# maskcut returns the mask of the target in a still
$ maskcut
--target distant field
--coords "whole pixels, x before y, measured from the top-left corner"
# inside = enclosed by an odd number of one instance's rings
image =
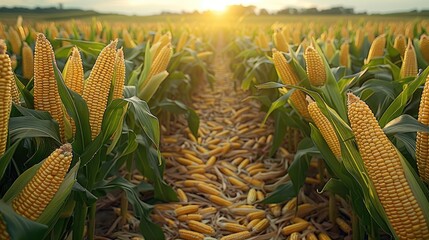
[[[193,23],[195,22],[204,23],[216,21],[220,23],[224,23],[231,25],[243,23],[264,25],[276,22],[317,22],[332,23],[340,21],[350,21],[354,22],[359,21],[405,21],[413,19],[417,17],[413,15],[378,15],[374,16],[362,15],[332,15],[326,16],[314,15],[301,15],[287,16],[283,15],[257,16],[235,17],[195,15],[166,15],[144,16],[131,16],[111,14],[97,14],[79,11],[74,12],[61,13],[51,13],[45,14],[26,13],[22,14],[16,13],[2,13],[1,19],[0,21],[6,23],[13,23],[16,19],[18,15],[22,15],[25,21],[65,21],[71,19],[90,20],[94,17],[102,21],[115,22],[120,22],[163,23]]]

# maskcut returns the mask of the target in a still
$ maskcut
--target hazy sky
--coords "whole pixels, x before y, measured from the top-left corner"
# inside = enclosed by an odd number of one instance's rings
[[[429,9],[429,0],[361,0],[355,1],[333,0],[235,0],[1,0],[0,6],[18,6],[35,7],[58,6],[59,2],[63,4],[64,8],[75,8],[90,9],[102,12],[109,12],[129,14],[146,15],[155,14],[164,11],[179,12],[182,10],[188,11],[213,9],[214,8],[221,9],[223,6],[231,4],[255,5],[259,8],[265,8],[270,11],[275,11],[287,7],[317,7],[320,9],[336,6],[353,7],[356,12],[366,11],[370,13],[378,13],[400,11],[406,11],[416,9]]]

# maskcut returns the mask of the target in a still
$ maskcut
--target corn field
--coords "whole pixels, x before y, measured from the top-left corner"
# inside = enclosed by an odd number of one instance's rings
[[[174,239],[192,240],[337,239],[429,239],[429,22],[425,20],[314,22],[282,22],[246,25],[213,23],[210,27],[201,23],[129,23],[73,20],[57,22],[30,22],[18,16],[15,24],[0,24],[0,239],[144,239],[151,240]]]

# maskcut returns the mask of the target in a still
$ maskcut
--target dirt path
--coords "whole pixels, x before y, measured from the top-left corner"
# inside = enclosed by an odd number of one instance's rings
[[[205,86],[193,97],[194,107],[199,115],[201,121],[198,140],[194,138],[186,127],[186,122],[179,122],[174,125],[169,136],[164,136],[162,148],[164,156],[167,160],[167,166],[165,175],[166,181],[178,191],[181,202],[168,204],[157,205],[154,212],[154,219],[163,223],[163,228],[167,239],[174,239],[179,238],[179,229],[184,229],[202,232],[204,236],[211,236],[217,239],[238,232],[242,232],[242,239],[250,239],[252,235],[256,239],[281,239],[281,229],[292,216],[286,208],[282,211],[282,206],[277,204],[267,205],[257,203],[269,192],[273,190],[280,184],[287,180],[286,171],[291,156],[283,147],[275,160],[267,157],[272,141],[272,128],[270,124],[260,125],[265,115],[260,111],[258,103],[247,101],[243,101],[247,96],[243,91],[234,89],[234,84],[225,57],[217,55],[214,64],[216,76],[215,90]],[[207,224],[199,227],[197,222]]]

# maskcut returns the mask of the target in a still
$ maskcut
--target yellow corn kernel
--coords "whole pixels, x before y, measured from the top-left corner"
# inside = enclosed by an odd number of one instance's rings
[[[287,236],[293,233],[294,232],[300,232],[304,230],[309,226],[309,222],[300,222],[298,223],[297,223],[290,225],[287,226],[282,229],[282,233]]]
[[[317,105],[317,103],[311,100],[311,101],[308,106],[308,110],[311,117],[313,121],[317,127],[320,131],[323,137],[327,143],[329,147],[334,154],[337,159],[341,158],[341,149],[339,140],[333,127],[331,123],[327,118],[321,111]]]
[[[0,111],[1,115],[0,134],[0,156],[4,154],[6,147],[8,136],[8,126],[12,103],[12,84],[15,84],[15,82],[12,70],[10,58],[6,53],[6,44],[2,41],[0,41]]]
[[[204,235],[200,233],[184,229],[179,229],[179,237],[185,240],[204,240]]]
[[[202,164],[200,165],[204,164],[203,160],[202,160],[195,156],[191,154],[187,153],[186,154],[185,152],[184,157],[196,163],[197,164]]]
[[[107,104],[108,97],[111,83],[113,77],[115,64],[116,54],[116,50],[117,40],[113,41],[103,49],[99,55],[91,72],[88,79],[85,84],[83,92],[83,97],[86,102],[88,106],[89,114],[89,118],[91,129],[91,135],[93,139],[98,135],[101,130],[101,126],[103,117]]]
[[[33,78],[34,69],[33,62],[33,52],[26,42],[24,42],[22,49],[22,68],[23,76],[25,79],[29,79]]]
[[[340,47],[340,65],[349,68],[350,66],[350,57],[349,48],[349,44],[348,42],[344,42]]]
[[[115,71],[113,81],[114,86],[113,93],[113,99],[119,99],[123,98],[123,93],[125,78],[125,63],[124,56],[122,48],[118,50],[117,49],[115,64]]]
[[[27,184],[12,202],[12,206],[15,212],[33,221],[37,220],[57,192],[61,185],[72,161],[72,147],[69,143],[63,145],[50,154],[43,162],[32,179]]]
[[[275,67],[280,78],[284,84],[298,85],[299,80],[296,74],[293,69],[286,60],[282,53],[274,49],[273,50],[273,59]],[[290,97],[291,102],[294,106],[300,115],[307,119],[311,118],[310,117],[307,108],[307,103],[305,99],[305,94],[299,90],[295,90]]]
[[[203,216],[200,214],[189,214],[185,215],[181,215],[177,217],[178,220],[184,222],[191,220],[200,221],[201,221]]]
[[[178,216],[193,213],[197,212],[199,209],[199,205],[187,205],[185,206],[179,207],[174,210],[175,215]]]
[[[258,201],[262,201],[265,197],[264,193],[261,191],[257,191],[256,195],[257,193],[257,199]]]
[[[268,227],[270,223],[268,219],[266,218],[263,219],[254,226],[252,227],[252,231],[258,233],[264,231],[267,227],[268,229]]]
[[[393,47],[400,53],[401,57],[403,57],[406,49],[406,41],[405,37],[401,34],[397,36],[396,36],[394,41],[394,45]]]
[[[182,189],[178,188],[176,192],[177,192],[178,197],[181,202],[187,203],[188,201],[188,199],[185,192]]]
[[[205,224],[204,223],[193,220],[189,220],[188,223],[189,228],[194,231],[212,236],[215,234],[215,230],[212,227]]]
[[[2,217],[0,213],[0,239],[5,240],[9,240],[10,238],[9,233],[7,231],[6,223],[2,220],[1,216]]]
[[[249,190],[247,197],[247,204],[253,204],[256,200],[256,190],[253,188]]]
[[[402,239],[424,239],[429,237],[429,226],[423,214],[424,210],[420,207],[406,178],[398,152],[380,127],[374,115],[367,104],[351,93],[348,93],[348,115],[355,138],[370,180],[371,180],[375,188],[377,194],[389,220],[396,234]],[[399,194],[392,194],[390,187],[393,182]]]
[[[59,95],[53,67],[53,63],[55,60],[53,49],[50,43],[43,34],[39,33],[36,40],[34,64],[34,105],[35,109],[49,112],[54,120],[59,124],[59,129],[61,140],[65,141],[64,128],[64,115],[62,107],[62,103]]]
[[[254,208],[249,208],[238,207],[234,208],[230,208],[230,210],[233,214],[241,216],[245,216],[251,213],[256,212],[264,212],[263,210]]]
[[[426,62],[429,62],[429,37],[425,34],[424,34],[420,37],[420,41],[419,41],[421,53]]]
[[[244,232],[240,232],[228,235],[221,238],[220,240],[245,240],[251,237],[251,233],[248,231],[242,231]]]
[[[384,33],[376,38],[375,39],[372,43],[367,57],[366,62],[367,63],[374,58],[378,57],[382,57],[384,55],[384,51],[386,43],[386,36]]]
[[[401,78],[410,77],[416,77],[417,75],[418,69],[417,62],[416,53],[411,40],[409,40],[409,42],[404,54],[404,57],[400,71],[400,76]]]

